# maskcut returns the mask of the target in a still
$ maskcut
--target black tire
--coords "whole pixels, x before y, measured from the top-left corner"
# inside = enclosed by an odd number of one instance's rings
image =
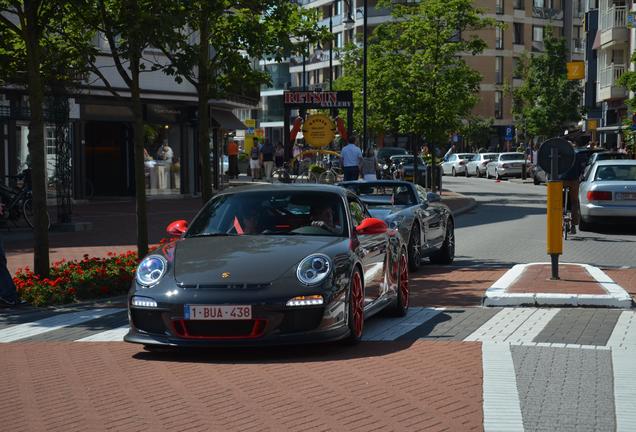
[[[465,177],[468,177],[466,178],[470,177],[468,170],[468,167],[466,167],[465,170]]]
[[[417,270],[421,263],[421,238],[420,227],[418,223],[415,223],[411,230],[408,246],[408,265],[409,271],[413,272]]]
[[[593,230],[594,225],[591,222],[585,221],[581,216],[579,222],[578,228],[579,226],[579,231],[588,232]]]
[[[455,245],[454,226],[453,221],[449,219],[447,223],[446,229],[446,233],[444,241],[440,250],[436,252],[430,257],[430,261],[435,264],[450,264],[453,262],[455,255]]]
[[[451,173],[453,177],[456,177],[457,175],[455,168],[453,166]]]
[[[349,345],[355,345],[361,341],[364,329],[364,293],[363,278],[359,270],[356,268],[352,275],[350,285],[348,303],[348,319],[347,326],[349,327],[350,333],[344,340],[345,343]],[[358,289],[356,285],[358,282],[361,293],[356,294]],[[362,308],[354,310],[354,303],[357,303],[357,308]],[[358,280],[356,283],[356,276]],[[361,311],[361,316],[359,315]]]
[[[482,177],[482,174],[480,170],[478,169],[480,168],[476,168],[476,175],[479,179],[480,178]]]
[[[497,170],[495,170],[495,180],[499,180],[499,181],[501,180],[501,176],[499,174]]]
[[[489,172],[488,174],[488,169],[486,169],[485,172],[485,177],[486,179],[490,179]]]
[[[23,202],[22,209],[23,216],[30,228],[34,229],[33,217],[32,198],[28,198]],[[47,210],[47,218],[48,222],[47,231],[51,227],[50,216]]]
[[[540,181],[539,180],[536,176],[535,174],[533,177],[533,181],[534,185],[540,185]]]
[[[394,303],[389,311],[392,316],[401,317],[407,315],[410,299],[409,281],[408,268],[409,266],[406,249],[402,249],[400,253],[398,268],[397,281],[398,285],[396,299]]]

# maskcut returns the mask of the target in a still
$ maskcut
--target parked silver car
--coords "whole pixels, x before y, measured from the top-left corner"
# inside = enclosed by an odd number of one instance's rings
[[[581,231],[589,230],[594,223],[605,222],[610,218],[623,218],[636,222],[636,160],[605,160],[594,163],[580,184],[579,192],[580,212],[580,222],[579,227]]]
[[[465,172],[467,177],[473,175],[480,177],[486,174],[486,165],[497,157],[498,153],[480,153],[474,155],[467,163]]]
[[[455,176],[458,174],[465,174],[466,168],[466,163],[475,155],[472,153],[458,153],[449,155],[441,164],[443,173],[444,175],[449,174]]]
[[[494,159],[486,165],[486,178],[494,177],[495,179],[499,179],[503,177],[511,177],[516,176],[521,177],[524,164],[526,164],[526,157],[524,153],[511,152],[506,153],[500,153],[496,159]]]

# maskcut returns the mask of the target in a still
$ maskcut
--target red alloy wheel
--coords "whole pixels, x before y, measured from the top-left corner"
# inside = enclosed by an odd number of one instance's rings
[[[364,323],[363,293],[362,284],[360,273],[358,271],[354,272],[351,289],[351,306],[354,336],[357,338],[361,337]]]
[[[409,300],[409,292],[408,269],[408,261],[405,253],[403,252],[401,253],[400,264],[399,289],[399,295],[401,296],[402,304],[405,309],[408,308]]]

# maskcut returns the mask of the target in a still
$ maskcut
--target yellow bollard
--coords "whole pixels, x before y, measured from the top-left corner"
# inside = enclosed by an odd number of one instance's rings
[[[562,254],[563,250],[562,225],[563,209],[563,183],[560,181],[549,181],[547,185],[547,253],[551,255]]]

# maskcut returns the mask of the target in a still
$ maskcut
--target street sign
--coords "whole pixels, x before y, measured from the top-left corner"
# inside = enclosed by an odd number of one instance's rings
[[[562,138],[551,138],[541,144],[538,153],[538,164],[545,172],[550,174],[550,178],[554,180],[552,169],[553,149],[556,150],[556,176],[561,175],[568,171],[574,163],[575,155],[574,150],[570,142]]]
[[[507,126],[505,130],[505,140],[508,141],[512,141],[514,132],[514,130],[512,126]]]

